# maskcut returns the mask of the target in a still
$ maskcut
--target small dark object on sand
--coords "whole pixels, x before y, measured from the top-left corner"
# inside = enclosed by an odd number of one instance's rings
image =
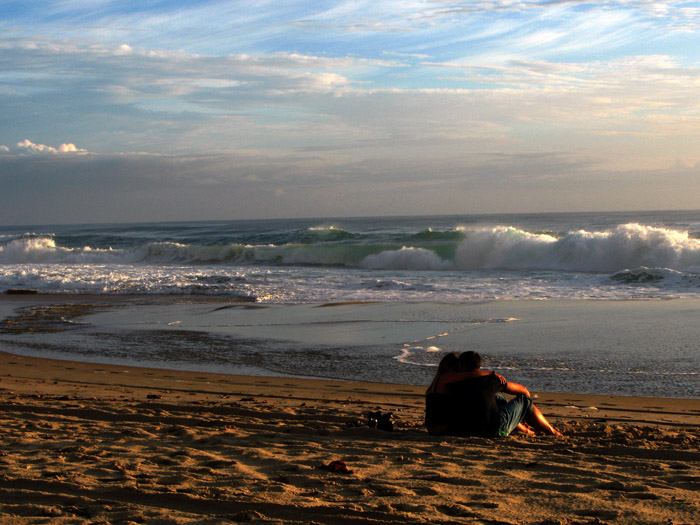
[[[354,471],[349,470],[347,466],[343,460],[335,460],[326,465],[322,465],[317,468],[327,470],[331,472],[344,473],[350,474]]]
[[[370,412],[368,415],[368,426],[370,427],[389,432],[393,431],[393,420],[392,422],[393,413],[387,413],[383,414],[380,412]]]

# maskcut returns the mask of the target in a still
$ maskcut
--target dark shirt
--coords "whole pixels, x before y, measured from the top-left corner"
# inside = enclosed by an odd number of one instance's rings
[[[444,394],[436,393],[432,392],[427,394],[425,400],[426,405],[425,416],[425,424],[431,434],[438,433],[436,434],[450,433],[455,413],[455,407],[451,396]]]
[[[447,394],[430,393],[426,395],[426,425],[428,429],[442,425],[446,425],[448,429],[445,433],[456,435],[466,435],[489,436],[495,433],[499,425],[498,416],[498,406],[496,400],[496,394],[503,391],[507,388],[494,373],[487,375],[463,380],[448,384],[445,389]]]

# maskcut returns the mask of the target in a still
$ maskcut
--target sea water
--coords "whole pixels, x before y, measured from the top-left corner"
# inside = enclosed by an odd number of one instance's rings
[[[696,297],[700,296],[700,212],[639,212],[614,213],[364,218],[99,225],[0,227],[0,289],[28,288],[50,293],[150,294],[196,294],[238,296],[266,303],[305,303],[339,301],[430,301],[453,302],[508,299],[608,299]]]
[[[52,294],[86,294],[130,296],[218,297],[261,307],[218,309],[210,305],[140,306],[125,310],[120,320],[114,311],[92,316],[93,330],[73,331],[49,342],[38,333],[0,337],[0,348],[37,355],[208,370],[426,384],[443,352],[476,349],[487,355],[485,364],[537,390],[699,397],[700,349],[696,343],[700,282],[700,212],[651,212],[311,219],[173,223],[0,227],[0,289],[30,289]],[[324,310],[318,304],[359,303],[335,306]]]

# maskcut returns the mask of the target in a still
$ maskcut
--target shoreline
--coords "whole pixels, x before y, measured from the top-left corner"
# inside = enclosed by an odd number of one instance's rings
[[[293,399],[319,400],[315,395],[304,396],[301,392],[323,393],[321,399],[333,402],[342,402],[353,395],[370,396],[368,400],[352,399],[358,405],[377,405],[388,411],[392,405],[422,411],[426,385],[408,385],[391,383],[277,376],[262,376],[179,370],[175,369],[120,365],[26,356],[0,351],[0,367],[3,371],[0,389],[8,391],[8,382],[15,384],[13,390],[27,393],[39,390],[47,394],[65,393],[66,388],[101,389],[119,387],[159,395],[166,393],[178,396],[195,392],[205,396],[226,395],[247,395],[248,389],[259,389],[262,395],[284,398],[278,391],[286,388],[294,391]],[[533,399],[550,417],[554,418],[685,427],[700,429],[700,399],[597,395],[572,393],[540,392],[533,390]]]
[[[485,357],[484,366],[532,389],[555,392],[700,399],[697,389],[700,359],[695,347],[700,300],[693,299],[621,301],[560,300],[554,301],[519,300],[466,303],[400,303],[352,302],[300,304],[251,303],[224,296],[146,295],[1,295],[0,300],[0,350],[31,356],[91,362],[274,377],[308,377],[424,385],[429,383],[441,352],[477,350]]]
[[[561,525],[604,523],[693,523],[700,507],[700,400],[537,393],[536,403],[555,426],[567,435],[563,438],[516,435],[503,439],[444,437],[430,436],[422,426],[424,386],[208,373],[100,364],[30,357],[0,352],[0,418],[6,442],[0,460],[0,523],[315,523],[479,523]],[[394,431],[386,432],[368,426],[368,412],[394,413]],[[322,467],[341,459],[351,472],[332,472]]]

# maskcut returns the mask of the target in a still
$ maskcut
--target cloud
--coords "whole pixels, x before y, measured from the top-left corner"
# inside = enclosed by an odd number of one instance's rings
[[[538,142],[552,140],[558,149],[574,149],[576,141],[591,148],[604,135],[638,133],[650,138],[691,129],[700,114],[700,89],[700,69],[669,55],[645,55],[583,61],[559,61],[510,57],[484,65],[482,59],[427,63],[396,60],[324,56],[289,52],[272,54],[212,56],[178,52],[152,53],[145,49],[116,54],[111,46],[76,47],[72,44],[8,41],[0,53],[8,67],[6,86],[13,85],[17,93],[0,98],[0,113],[13,123],[15,136],[33,136],[37,129],[71,137],[83,150],[111,152],[140,151],[169,154],[258,152],[263,156],[301,151],[350,156],[349,149],[387,158],[408,156],[480,151],[487,142],[490,148],[539,148]],[[683,156],[698,143],[683,138],[658,160],[665,163],[668,156]],[[26,143],[24,153],[58,153],[62,148]],[[415,85],[399,86],[378,80],[388,75],[416,79]],[[647,149],[649,158],[659,154],[662,147],[641,142],[639,150]],[[33,107],[31,124],[23,116],[24,107]],[[8,145],[8,132],[0,137]]]
[[[119,55],[127,55],[132,53],[133,49],[130,45],[126,44],[121,44],[114,50],[114,54]]]
[[[509,211],[558,211],[619,209],[621,203],[628,208],[683,207],[690,209],[700,206],[698,194],[687,190],[697,181],[700,165],[676,160],[671,168],[624,171],[608,170],[589,159],[577,159],[569,153],[551,151],[538,154],[524,152],[509,154],[494,152],[461,163],[413,156],[402,159],[362,156],[339,160],[309,155],[266,157],[247,155],[191,156],[137,155],[54,155],[0,156],[0,222],[7,224],[229,219],[312,216],[493,213]],[[642,185],[647,192],[629,192]]]
[[[48,146],[43,144],[36,144],[27,139],[17,143],[14,151],[19,154],[29,155],[38,154],[59,154],[74,153],[83,154],[88,153],[87,150],[78,148],[73,143],[64,143],[57,147]],[[4,151],[11,151],[6,146]]]
[[[119,191],[149,194],[157,202],[159,187],[182,187],[228,208],[220,195],[259,196],[246,211],[298,214],[305,194],[324,202],[321,187],[356,195],[356,211],[343,207],[343,213],[369,213],[383,202],[366,195],[375,190],[386,200],[394,187],[410,184],[425,191],[438,179],[456,202],[467,178],[472,192],[485,187],[487,178],[523,186],[528,181],[582,180],[596,168],[615,172],[660,168],[680,157],[693,166],[700,150],[700,70],[692,18],[700,19],[687,2],[556,0],[503,0],[391,2],[238,2],[211,0],[203,4],[147,3],[136,12],[129,3],[104,2],[95,10],[85,1],[47,3],[48,14],[20,3],[11,20],[0,20],[0,145],[1,160],[23,184],[34,168],[75,191],[74,181],[105,181],[104,192],[130,177]],[[266,192],[298,200],[298,208],[279,206],[265,197]],[[200,218],[215,209],[202,204]],[[327,211],[335,214],[330,192]],[[203,192],[208,187],[219,188],[216,195]],[[443,210],[439,205],[421,211]]]

